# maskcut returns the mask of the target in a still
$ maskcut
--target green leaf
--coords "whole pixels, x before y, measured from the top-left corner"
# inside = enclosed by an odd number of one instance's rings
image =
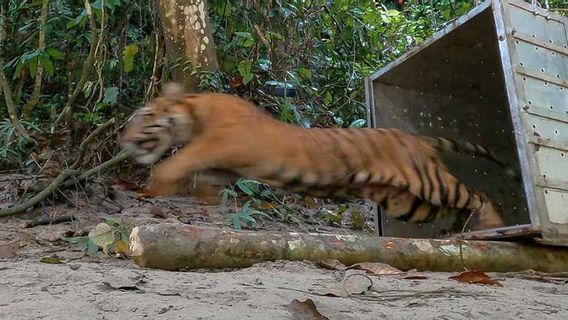
[[[53,76],[54,72],[54,66],[52,61],[47,57],[41,56],[40,58],[40,62],[42,66],[50,76]]]
[[[238,70],[241,76],[245,77],[246,75],[251,73],[252,69],[252,60],[244,60],[240,61],[238,66]]]
[[[90,231],[88,236],[91,242],[98,246],[102,248],[106,248],[114,242],[115,238],[115,231],[112,227],[105,223],[100,223]]]
[[[328,91],[327,91],[324,96],[324,97],[323,101],[325,105],[330,105],[332,101],[332,97],[330,92]]]
[[[126,73],[128,73],[134,69],[134,58],[138,51],[138,47],[134,44],[130,44],[124,48],[123,55],[123,59],[124,69]]]
[[[30,72],[30,76],[34,79],[37,71],[38,62],[37,64],[37,56],[29,61],[28,66]]]
[[[302,78],[310,80],[312,78],[312,74],[311,70],[310,70],[306,68],[301,67],[296,70],[298,73]]]
[[[47,48],[46,51],[49,55],[55,59],[60,59],[64,56],[63,55],[59,50],[49,47],[51,48]]]
[[[24,65],[23,63],[18,63],[16,66],[16,68],[13,75],[13,80],[15,80],[21,76],[21,70]]]
[[[267,59],[259,59],[258,62],[260,69],[264,71],[268,71],[270,69],[271,65],[271,61]]]
[[[39,56],[41,52],[36,50],[29,52],[22,55],[20,59],[22,63],[28,62],[29,61],[33,59],[38,57]]]
[[[238,37],[247,38],[252,37],[251,33],[247,32],[234,32],[234,34]]]
[[[242,81],[245,85],[249,83],[253,78],[253,74],[251,73],[249,73],[244,76]]]
[[[351,123],[349,127],[352,128],[360,128],[362,127],[366,124],[366,120],[364,119],[357,119]]]
[[[120,90],[116,87],[107,87],[106,89],[105,87],[103,102],[102,100],[103,103],[112,105],[116,104],[119,91]]]
[[[111,218],[107,218],[105,222],[107,224],[110,226],[115,228],[119,226],[121,224],[119,223],[113,219]]]
[[[258,189],[259,182],[252,180],[238,180],[237,183],[238,188],[245,193],[250,196],[253,196]]]
[[[89,239],[86,246],[86,252],[88,255],[92,255],[98,252],[100,247]]]

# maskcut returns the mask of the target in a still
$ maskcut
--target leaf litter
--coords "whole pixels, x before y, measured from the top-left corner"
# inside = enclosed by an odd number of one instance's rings
[[[330,318],[325,317],[318,311],[316,306],[312,299],[307,298],[304,302],[297,299],[295,299],[290,303],[285,308],[293,315],[295,319],[302,320],[327,320]]]
[[[317,266],[328,269],[342,271],[354,269],[363,270],[371,273],[375,275],[391,275],[398,276],[403,279],[410,279],[414,280],[423,279],[428,279],[425,275],[413,269],[405,272],[391,266],[387,264],[379,262],[363,262],[354,264],[350,266],[345,265],[336,259],[327,259],[316,262]]]
[[[476,270],[469,270],[471,271],[466,271],[454,276],[451,276],[448,278],[457,280],[459,282],[476,284],[480,284],[487,285],[503,287],[501,283],[494,279],[490,277],[482,271]]]

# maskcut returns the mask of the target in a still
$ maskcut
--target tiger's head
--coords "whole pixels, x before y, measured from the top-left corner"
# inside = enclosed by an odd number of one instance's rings
[[[159,160],[162,155],[172,146],[176,144],[182,144],[188,141],[191,137],[191,133],[194,122],[189,113],[187,104],[182,103],[186,95],[182,86],[177,83],[166,83],[161,96],[153,99],[144,106],[136,111],[121,129],[118,140],[121,147],[132,152],[136,161],[142,164],[151,164]]]

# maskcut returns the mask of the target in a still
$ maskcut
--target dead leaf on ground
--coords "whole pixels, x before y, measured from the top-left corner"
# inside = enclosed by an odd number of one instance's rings
[[[116,286],[108,282],[103,282],[97,287],[102,290],[109,291],[113,290],[126,291],[140,291],[141,289],[134,285],[128,285]]]
[[[52,257],[43,257],[40,261],[40,262],[48,264],[61,264],[63,263],[63,259],[59,257],[55,256],[50,256]]]
[[[329,259],[325,260],[316,262],[317,266],[333,270],[337,270],[342,271],[347,269],[347,267],[337,259]]]
[[[349,269],[360,269],[368,271],[376,275],[396,275],[403,274],[403,271],[395,268],[387,264],[378,262],[363,262],[361,263],[357,263],[350,266]]]
[[[309,298],[304,301],[300,301],[297,299],[295,299],[285,307],[291,314],[295,316],[296,319],[303,320],[327,320],[328,318],[322,315],[317,309],[314,302]]]
[[[488,285],[495,285],[501,287],[503,285],[496,280],[491,278],[482,271],[474,270],[466,271],[454,276],[449,277],[450,279],[454,279],[460,282],[469,283],[481,284]]]
[[[129,245],[126,241],[122,240],[119,240],[115,242],[114,241],[112,250],[114,253],[121,254],[127,254],[129,249]]]
[[[317,205],[316,201],[313,197],[309,196],[305,196],[303,200],[304,200],[305,203],[307,208],[312,209],[317,207]]]
[[[336,297],[347,297],[354,294],[360,294],[365,292],[371,288],[373,284],[372,280],[369,277],[362,274],[352,274],[344,279],[344,280],[329,287],[321,290],[318,293],[322,295]]]
[[[403,274],[402,274],[401,278],[404,279],[417,280],[422,279],[426,279],[429,278],[422,273],[418,272],[407,272]]]

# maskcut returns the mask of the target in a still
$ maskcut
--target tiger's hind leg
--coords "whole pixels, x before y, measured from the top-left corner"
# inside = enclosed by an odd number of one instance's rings
[[[483,193],[474,191],[459,181],[452,174],[448,172],[444,165],[435,159],[429,159],[432,161],[422,161],[424,165],[416,165],[416,161],[411,169],[406,171],[409,178],[408,191],[414,195],[436,207],[441,207],[458,210],[466,209],[470,212],[478,212],[480,225],[489,228],[504,226],[504,222],[499,212],[495,206]]]
[[[435,206],[404,189],[388,186],[371,186],[363,189],[361,193],[363,197],[367,198],[375,202],[384,210],[388,217],[399,220],[414,223],[428,222],[437,220],[446,216],[451,211],[446,208]]]
[[[389,186],[370,186],[365,188],[361,192],[362,196],[376,202],[387,215],[388,217],[399,220],[413,223],[432,222],[443,218],[453,213],[470,212],[477,208],[454,208],[446,206],[438,206],[422,199],[407,190]],[[478,221],[473,229],[485,229],[499,227],[504,225],[502,218],[492,202],[485,200],[482,196],[482,206],[478,216]]]

